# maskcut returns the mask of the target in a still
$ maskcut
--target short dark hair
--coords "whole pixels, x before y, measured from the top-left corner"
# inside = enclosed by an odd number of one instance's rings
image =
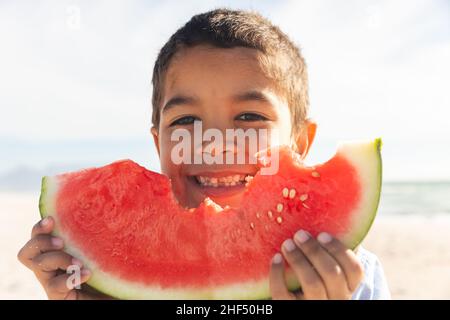
[[[164,85],[164,79],[172,59],[176,53],[183,49],[199,45],[210,45],[220,48],[244,47],[260,50],[267,58],[266,73],[276,81],[278,89],[285,97],[290,109],[294,134],[300,129],[302,122],[306,119],[309,106],[307,68],[299,48],[276,26],[256,12],[220,8],[193,16],[186,24],[175,32],[161,49],[155,62],[152,79],[153,89],[152,106],[153,104],[152,122],[154,127],[158,128],[160,120],[160,114]]]

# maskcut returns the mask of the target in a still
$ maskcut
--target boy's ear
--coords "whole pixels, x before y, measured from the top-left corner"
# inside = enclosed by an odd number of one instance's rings
[[[315,122],[311,119],[306,119],[304,124],[300,132],[296,138],[295,136],[295,143],[297,148],[297,152],[302,156],[302,159],[304,159],[308,153],[316,135],[317,123]]]
[[[150,130],[154,140],[154,143],[158,153],[158,156],[160,156],[160,150],[159,141],[159,137],[158,130],[154,127],[152,127],[151,130]]]

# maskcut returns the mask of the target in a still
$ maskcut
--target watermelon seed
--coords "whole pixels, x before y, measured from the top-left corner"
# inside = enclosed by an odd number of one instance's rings
[[[283,204],[279,203],[278,203],[276,207],[276,211],[278,212],[282,212],[283,208]]]
[[[280,225],[282,222],[282,217],[280,216],[278,216],[276,220]]]
[[[299,201],[303,201],[302,202],[307,200],[308,199],[308,195],[306,194],[302,194],[303,195],[300,195],[299,199],[301,200]]]
[[[296,190],[295,189],[291,189],[289,192],[289,198],[292,199],[294,198],[296,194]]]
[[[320,175],[317,171],[316,171],[312,171],[311,175],[316,178],[321,176]]]
[[[309,209],[310,207],[304,203],[302,203],[303,207]]]
[[[272,210],[271,212],[270,209],[267,213],[268,216],[271,220],[273,217]]]
[[[256,212],[256,217],[259,219],[261,215],[260,215],[259,211],[257,214]]]
[[[250,223],[250,227],[253,231],[254,227],[255,227],[253,222]]]
[[[282,194],[284,198],[288,198],[289,194],[289,189],[285,187],[284,189],[283,187]]]

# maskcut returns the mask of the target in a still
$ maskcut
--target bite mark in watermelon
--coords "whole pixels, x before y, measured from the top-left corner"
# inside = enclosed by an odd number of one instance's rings
[[[380,150],[381,139],[371,141],[342,143],[337,152],[328,162],[312,167],[305,167],[290,149],[283,147],[279,149],[279,172],[274,176],[256,174],[248,185],[240,208],[221,208],[208,198],[197,208],[188,210],[180,206],[172,193],[170,181],[166,176],[148,170],[130,160],[119,161],[100,168],[95,168],[43,178],[39,209],[42,217],[52,216],[56,223],[54,234],[64,239],[66,251],[80,259],[93,273],[88,283],[98,290],[115,297],[126,299],[251,299],[270,297],[268,276],[271,258],[280,250],[280,244],[301,228],[315,236],[320,232],[326,231],[335,236],[350,248],[355,248],[365,237],[375,217],[380,196],[382,170]],[[300,286],[288,268],[287,279],[289,288],[294,289]]]

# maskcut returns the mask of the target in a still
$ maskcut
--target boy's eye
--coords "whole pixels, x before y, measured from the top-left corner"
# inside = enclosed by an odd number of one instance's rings
[[[246,121],[264,121],[268,120],[267,118],[261,115],[254,113],[244,113],[238,116],[237,116],[235,120]]]
[[[185,116],[173,121],[170,125],[170,126],[181,125],[189,125],[194,123],[194,121],[200,121],[200,119],[196,117],[192,116]]]

